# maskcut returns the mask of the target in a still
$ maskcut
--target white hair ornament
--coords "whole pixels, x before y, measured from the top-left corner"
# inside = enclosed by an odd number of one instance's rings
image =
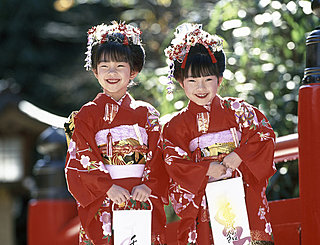
[[[169,72],[168,76],[169,80],[167,90],[168,93],[172,93],[173,87],[173,80],[174,64],[174,60],[182,64],[180,67],[184,69],[188,54],[191,47],[197,44],[202,44],[208,51],[213,63],[217,62],[213,53],[221,51],[223,48],[223,41],[220,37],[216,35],[212,35],[202,29],[202,24],[184,23],[177,27],[175,33],[174,32],[175,38],[171,41],[171,45],[164,50],[165,54],[169,60]]]
[[[142,33],[140,29],[129,24],[125,24],[125,22],[120,22],[112,21],[110,26],[103,23],[99,25],[93,27],[89,29],[87,33],[88,33],[87,50],[85,53],[86,54],[85,63],[84,67],[85,67],[87,71],[92,69],[92,48],[96,45],[101,44],[107,42],[118,42],[124,45],[128,45],[132,44],[137,45],[141,44],[140,34]],[[125,37],[123,40],[115,34],[121,34]]]

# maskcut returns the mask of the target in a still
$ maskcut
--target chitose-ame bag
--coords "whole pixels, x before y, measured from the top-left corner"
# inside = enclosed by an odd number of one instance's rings
[[[139,210],[135,209],[125,210],[115,210],[114,203],[112,207],[113,211],[113,221],[114,241],[114,245],[129,245],[133,244],[138,245],[151,245],[151,221],[152,217],[151,215],[153,207],[151,202],[148,198],[148,203],[141,203]],[[126,202],[127,206],[135,208],[138,202],[131,199]]]
[[[237,170],[240,176],[234,178],[224,179],[208,183],[206,189],[206,195],[208,203],[212,232],[215,244],[222,245],[238,244],[240,245],[249,244],[251,240],[250,231],[245,200],[245,195],[241,171]]]

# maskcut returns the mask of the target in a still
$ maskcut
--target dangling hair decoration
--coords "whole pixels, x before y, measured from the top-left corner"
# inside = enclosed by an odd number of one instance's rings
[[[173,78],[174,68],[174,62],[176,61],[182,64],[180,68],[184,69],[186,64],[187,58],[191,47],[197,44],[201,44],[206,47],[213,63],[218,63],[214,55],[214,52],[220,52],[223,48],[223,41],[220,37],[216,35],[212,35],[202,29],[202,25],[200,24],[185,23],[180,25],[176,28],[175,37],[172,41],[170,46],[164,50],[165,54],[169,60],[170,64],[169,63],[168,81],[168,92],[172,91]]]
[[[205,46],[208,51],[209,54],[211,58],[213,64],[216,63],[217,63],[217,61],[215,57],[210,48],[206,45],[207,46]]]
[[[186,52],[186,54],[183,60],[181,67],[183,69],[185,69],[185,67],[188,55],[190,48],[191,47],[187,47]]]
[[[212,63],[217,63],[217,61],[214,55],[211,50],[208,46],[209,45],[204,45],[206,48],[207,49],[212,61]],[[187,51],[182,63],[181,68],[184,69],[185,69],[185,67],[187,59],[189,53],[190,47],[189,48]]]

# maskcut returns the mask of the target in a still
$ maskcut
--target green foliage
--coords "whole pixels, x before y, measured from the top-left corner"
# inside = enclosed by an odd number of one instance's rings
[[[318,19],[307,12],[308,2],[304,1],[250,1],[230,0],[219,1],[159,0],[149,1],[135,0],[109,1],[105,0],[85,1],[76,1],[64,10],[57,11],[59,0],[38,2],[30,0],[24,1],[1,1],[1,27],[0,31],[1,41],[0,50],[3,58],[0,62],[0,79],[14,81],[24,97],[39,106],[52,112],[66,116],[73,110],[78,109],[87,101],[92,99],[100,89],[94,77],[83,69],[83,60],[86,47],[86,30],[93,25],[114,20],[121,20],[138,25],[142,29],[147,58],[145,68],[136,80],[139,85],[132,88],[131,92],[136,98],[146,100],[155,106],[163,115],[173,112],[187,104],[186,99],[178,85],[172,97],[166,95],[165,80],[166,72],[164,68],[166,64],[163,51],[169,44],[176,26],[184,21],[203,23],[205,30],[219,35],[225,40],[224,47],[227,57],[227,70],[225,74],[224,85],[220,90],[221,96],[234,96],[241,97],[264,111],[279,136],[297,131],[297,107],[298,91],[305,66],[305,34],[315,28]]]
[[[224,75],[224,81],[219,92],[222,96],[233,96],[243,98],[260,109],[266,114],[278,136],[297,132],[297,109],[298,93],[305,66],[305,36],[318,25],[318,19],[309,12],[310,2],[305,1],[237,0],[208,1],[176,0],[85,0],[65,1],[69,6],[61,5],[62,0],[5,0],[0,2],[0,50],[2,58],[0,60],[0,90],[10,85],[19,90],[23,97],[38,106],[51,112],[67,117],[71,111],[79,109],[83,104],[92,99],[100,89],[93,75],[83,69],[86,46],[86,31],[92,26],[103,22],[108,23],[113,20],[121,20],[137,25],[143,32],[142,36],[147,56],[145,67],[136,79],[138,86],[131,87],[130,91],[135,98],[150,102],[164,115],[175,112],[188,104],[182,89],[176,83],[176,89],[171,97],[166,94],[166,62],[163,51],[169,44],[176,26],[184,21],[202,23],[205,30],[219,35],[225,40],[224,47],[227,57],[227,69]]]

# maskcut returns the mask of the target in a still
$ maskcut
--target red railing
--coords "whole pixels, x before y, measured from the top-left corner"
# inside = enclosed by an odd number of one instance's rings
[[[299,154],[298,143],[298,133],[294,133],[296,134],[292,134],[285,136],[280,137],[276,139],[276,144],[275,148],[274,159],[275,163],[276,163],[298,159]]]
[[[300,198],[293,198],[291,199],[286,199],[274,201],[269,201],[271,220],[273,231],[274,239],[276,245],[301,245],[301,221],[300,204],[301,206]],[[274,158],[275,163],[277,163],[295,160],[299,158],[298,135],[297,133],[277,138],[276,143]]]

